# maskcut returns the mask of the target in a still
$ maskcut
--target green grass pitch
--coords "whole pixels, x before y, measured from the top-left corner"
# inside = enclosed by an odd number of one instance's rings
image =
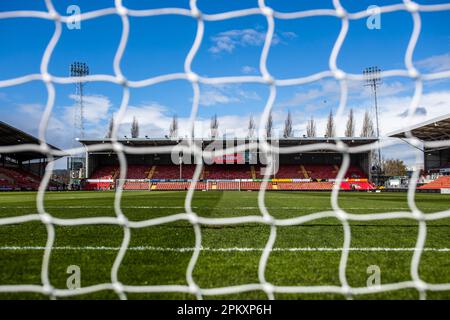
[[[276,243],[268,261],[265,277],[271,284],[282,286],[301,286],[340,285],[338,272],[341,252],[332,250],[290,251],[285,248],[341,248],[343,243],[343,227],[337,219],[327,218],[296,226],[277,227]],[[186,285],[186,270],[193,252],[176,249],[194,247],[194,233],[192,225],[184,220],[161,225],[132,230],[130,246],[119,269],[120,283],[132,285],[164,285],[173,284]],[[202,246],[206,248],[253,248],[249,251],[224,251],[206,250],[201,252],[193,273],[194,280],[202,288],[211,288],[258,283],[258,264],[269,235],[269,226],[251,223],[225,226],[201,226]],[[50,260],[49,272],[52,285],[57,288],[66,289],[67,267],[74,264],[81,268],[81,287],[111,282],[111,269],[123,236],[122,227],[108,225],[83,225],[67,227],[56,226],[55,241]],[[40,221],[0,226],[0,285],[23,284],[41,284],[40,276],[43,252],[47,237],[46,227]],[[372,264],[380,267],[382,284],[411,280],[410,269],[413,251],[350,251],[346,274],[350,287],[365,287],[368,276],[367,269]],[[364,222],[351,222],[351,248],[415,248],[419,224],[410,218]],[[47,192],[45,198],[46,211],[57,218],[73,218],[115,215],[113,207],[114,192]],[[427,222],[427,237],[425,248],[438,249],[423,251],[419,271],[421,278],[428,283],[450,283],[450,218]],[[234,217],[260,214],[258,207],[258,192],[198,192],[194,194],[192,208],[198,215],[206,217]],[[129,220],[137,221],[184,212],[185,192],[123,192],[122,208]],[[331,209],[330,193],[292,192],[266,192],[266,205],[271,215],[277,218],[289,218]],[[339,205],[348,212],[358,214],[401,211],[409,211],[405,193],[339,193]],[[0,218],[36,213],[36,193],[0,193]],[[430,194],[416,194],[416,203],[423,212],[431,213],[450,209],[450,195]],[[372,294],[356,295],[354,299],[417,299],[420,295],[414,288]],[[128,293],[128,299],[195,299],[195,296],[185,293]],[[311,294],[275,294],[276,299],[345,299],[341,294],[315,293]],[[206,299],[266,299],[267,295],[261,290],[223,296],[205,296]],[[114,291],[103,291],[74,297],[78,299],[118,299]],[[0,293],[0,299],[48,298],[35,293]],[[450,299],[450,291],[427,292],[427,299]],[[147,250],[132,250],[143,246]],[[158,250],[154,248],[168,248],[172,250]]]

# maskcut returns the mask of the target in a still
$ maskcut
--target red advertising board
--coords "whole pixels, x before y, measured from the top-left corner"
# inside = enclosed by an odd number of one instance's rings
[[[238,163],[244,163],[244,159],[243,155],[239,153],[240,154],[231,154],[215,157],[214,158],[214,163],[219,164]]]

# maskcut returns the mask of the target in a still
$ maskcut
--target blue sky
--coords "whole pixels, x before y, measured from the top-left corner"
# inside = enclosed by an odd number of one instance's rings
[[[126,77],[132,80],[139,80],[168,73],[183,72],[183,63],[196,34],[196,21],[189,17],[177,16],[130,18],[130,34],[121,67]],[[192,66],[195,73],[210,77],[241,75],[259,75],[258,65],[267,25],[264,16],[249,16],[224,21],[206,22],[203,40]],[[328,59],[340,29],[341,21],[333,17],[314,17],[302,19],[275,21],[275,35],[267,63],[270,74],[279,79],[305,76],[328,69]],[[376,65],[385,70],[404,68],[404,56],[413,26],[411,15],[405,12],[396,12],[381,15],[381,29],[369,30],[364,19],[350,22],[350,28],[338,59],[338,67],[350,73],[361,73],[365,67]],[[119,16],[107,16],[81,22],[81,29],[70,30],[64,26],[62,35],[53,53],[49,68],[50,74],[67,77],[70,63],[74,61],[85,61],[93,74],[113,74],[112,63],[121,34],[121,22]],[[179,117],[181,135],[186,127],[192,101],[192,86],[186,81],[178,80],[132,90],[128,111],[121,127],[120,135],[128,135],[132,116],[138,116],[141,126],[141,135],[162,137],[166,134],[173,114]],[[198,116],[198,136],[207,135],[209,118],[216,113],[219,118],[219,130],[231,136],[245,136],[249,116],[259,119],[268,96],[268,86],[253,84],[201,86],[201,104]],[[0,80],[8,79],[38,72],[41,58],[54,29],[53,22],[39,19],[21,18],[17,19],[0,19]],[[293,114],[295,136],[304,135],[306,122],[312,116],[317,120],[318,134],[323,136],[326,116],[331,110],[336,111],[339,100],[339,85],[332,77],[307,85],[278,88],[273,114],[276,129],[281,130],[288,110]],[[450,70],[450,11],[422,13],[422,30],[414,55],[415,66],[423,73]],[[46,88],[39,80],[24,84],[0,89],[0,119],[35,135],[47,96]],[[108,83],[95,82],[86,85],[86,136],[96,138],[104,136],[110,119],[118,109],[122,93],[121,87]],[[381,131],[383,135],[402,127],[404,116],[413,92],[413,84],[409,78],[385,78],[380,89],[380,105]],[[74,85],[56,85],[57,95],[47,136],[48,141],[62,148],[72,147],[73,127],[73,114],[75,107]],[[425,83],[424,94],[415,121],[420,122],[450,112],[450,98],[449,81],[441,80]],[[356,112],[356,132],[359,136],[363,113],[367,110],[371,111],[372,102],[369,91],[359,82],[351,82],[346,112],[351,108]],[[200,0],[197,5],[203,13],[215,13],[257,6],[257,1],[239,0]],[[312,1],[272,0],[265,3],[276,10],[285,12],[321,8],[332,8],[332,1]],[[75,4],[84,12],[114,6],[113,0],[54,1],[55,8],[64,15],[68,6]],[[188,1],[160,1],[124,0],[124,6],[135,9],[174,7],[189,8]],[[0,11],[21,10],[45,10],[44,0],[0,1]],[[362,11],[371,5],[384,5],[401,2],[393,0],[388,1],[342,0],[342,5],[350,12]],[[385,150],[385,157],[401,157],[411,165],[414,161],[412,150],[403,146]],[[445,1],[422,1],[423,4],[445,3]]]

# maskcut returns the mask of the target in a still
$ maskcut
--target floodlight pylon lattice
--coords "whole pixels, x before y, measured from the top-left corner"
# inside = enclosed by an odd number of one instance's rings
[[[76,97],[77,107],[74,113],[74,139],[79,138],[83,139],[85,134],[84,119],[84,106],[83,95],[84,83],[81,79],[75,82],[75,87],[76,91],[75,93]],[[72,77],[81,78],[89,75],[89,68],[87,64],[83,62],[73,62],[70,66],[70,76]]]
[[[365,86],[370,87],[373,95],[374,101],[374,107],[376,123],[376,135],[377,139],[380,139],[379,119],[378,100],[378,88],[382,83],[380,76],[381,71],[379,67],[373,66],[374,67],[369,67],[363,70],[363,74],[365,81]],[[381,164],[382,158],[381,151],[381,147],[377,147],[377,160],[376,158],[377,163],[376,167],[377,169],[377,184],[379,184],[379,180],[381,172]]]

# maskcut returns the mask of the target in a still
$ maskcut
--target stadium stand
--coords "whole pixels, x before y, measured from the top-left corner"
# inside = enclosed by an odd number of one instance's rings
[[[151,183],[147,182],[137,181],[126,181],[124,184],[123,189],[126,190],[149,190],[151,187]]]
[[[446,188],[450,188],[450,176],[441,176],[435,180],[418,188],[418,189],[431,190]]]
[[[119,166],[104,166],[106,167],[101,167],[96,170],[93,174],[91,178],[92,179],[100,179],[105,180],[110,179],[114,179],[119,171]]]
[[[143,165],[130,165],[128,166],[127,175],[127,179],[145,179],[148,175],[148,174],[151,169],[149,166]]]
[[[450,150],[449,146],[436,148],[425,144],[423,150],[424,168],[420,174],[423,180],[418,182],[428,182],[424,185],[417,188],[420,190],[433,190],[450,188],[449,173],[450,175]],[[424,142],[444,141],[449,139],[450,135],[450,114],[446,114],[409,127],[391,133],[387,136],[402,139],[408,138],[408,135],[411,134],[416,138]]]
[[[26,172],[17,168],[10,168],[0,167],[0,172],[14,187],[16,189],[37,190],[39,186],[40,182],[40,178],[29,172]]]
[[[204,167],[204,174],[203,178],[206,179],[251,179],[252,175],[251,171],[251,167],[248,165],[239,164],[233,165],[227,165],[208,165]]]
[[[153,183],[151,189],[154,190],[186,190],[190,187],[190,182],[158,182],[154,184]],[[207,188],[206,182],[198,182],[196,185],[196,190],[206,190]],[[155,188],[153,188],[153,185],[155,185]]]
[[[21,152],[9,154],[0,154],[0,190],[6,191],[9,190],[38,190],[41,181],[41,178],[44,173],[47,162],[47,158],[40,153],[29,151]],[[18,143],[40,145],[40,140],[10,125],[0,121],[0,146],[10,146]],[[57,184],[51,180],[47,188],[54,189]],[[55,146],[49,145],[50,149],[59,150]],[[59,159],[59,157],[54,158]]]
[[[195,165],[187,165],[183,164],[181,167],[181,178],[180,175],[180,166],[178,165],[157,165],[153,174],[153,179],[191,179],[194,173],[195,169]]]
[[[225,163],[204,164],[198,178],[197,190],[258,190],[261,186],[261,179],[267,178],[271,179],[267,185],[267,190],[331,190],[342,162],[342,157],[339,153],[331,152],[316,152],[293,155],[280,155],[278,170],[275,175],[264,176],[266,166],[258,150],[253,153],[245,153],[229,157],[233,161]],[[175,164],[172,158],[173,154],[163,153],[162,154],[126,155],[128,167],[126,179],[124,185],[124,190],[186,190],[190,185],[189,181],[193,178],[196,166],[191,158],[184,156],[182,165]],[[87,165],[87,177],[84,182],[84,189],[93,190],[108,190],[116,187],[120,171],[118,158],[111,152],[95,152],[87,153],[86,161]],[[348,182],[340,186],[342,190],[369,190],[373,188],[372,184],[368,182],[370,171],[369,167],[370,159],[368,151],[351,155],[351,164],[344,178]],[[181,142],[168,139],[127,139],[118,141],[131,146],[174,146]],[[279,139],[280,146],[288,147],[292,145],[318,143],[323,142],[330,143],[334,142],[324,138]],[[341,138],[349,145],[357,146],[372,143],[377,139],[371,138]],[[80,140],[86,146],[105,143],[104,139]],[[201,140],[197,141],[203,148],[207,147],[211,141]],[[224,146],[229,146],[230,140],[223,140]],[[239,163],[242,159],[246,164]]]
[[[354,165],[351,165],[347,171],[345,177],[346,178],[355,179],[362,179],[367,178],[367,176],[362,169]],[[337,172],[336,173],[337,175]]]

